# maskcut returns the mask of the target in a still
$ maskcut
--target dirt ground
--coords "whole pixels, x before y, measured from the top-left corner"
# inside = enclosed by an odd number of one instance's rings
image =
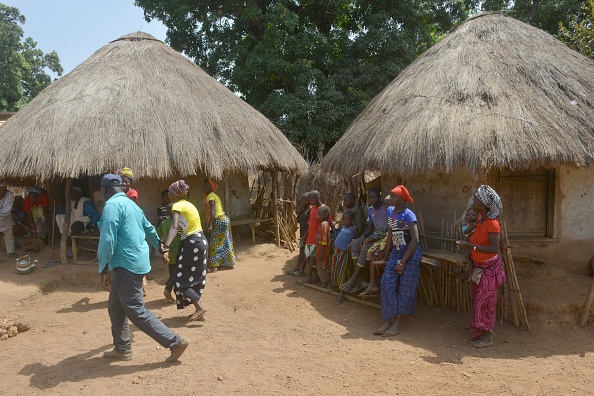
[[[100,356],[112,347],[107,305],[108,292],[101,290],[96,266],[62,265],[47,269],[39,267],[30,275],[17,275],[13,261],[0,252],[0,318],[27,320],[32,329],[0,343],[0,395],[123,395],[138,394],[161,395],[225,394],[326,395],[433,394],[585,395],[594,393],[594,330],[591,323],[583,330],[577,326],[579,307],[589,287],[590,278],[582,274],[566,274],[561,270],[542,263],[520,262],[517,267],[532,326],[532,332],[519,331],[509,323],[497,324],[495,347],[482,350],[473,349],[467,342],[468,314],[418,304],[417,315],[407,320],[400,335],[387,339],[371,334],[381,323],[379,310],[351,302],[335,305],[333,296],[297,285],[296,278],[283,274],[295,264],[296,255],[269,244],[253,245],[248,241],[237,246],[238,264],[235,270],[209,274],[203,299],[209,310],[206,322],[185,322],[189,309],[179,311],[162,297],[167,267],[154,258],[155,278],[147,287],[146,305],[167,325],[192,341],[181,362],[174,365],[163,362],[169,352],[132,326],[134,338],[133,361],[110,363]],[[41,265],[49,259],[48,248],[36,255]]]

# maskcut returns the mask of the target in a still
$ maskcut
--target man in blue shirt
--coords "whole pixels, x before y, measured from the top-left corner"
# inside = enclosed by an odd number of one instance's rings
[[[100,233],[98,252],[99,270],[103,287],[109,291],[108,310],[112,326],[112,334],[114,342],[114,350],[103,353],[104,358],[115,360],[130,360],[132,356],[130,334],[128,319],[139,329],[151,337],[162,346],[171,350],[171,354],[165,361],[176,362],[188,346],[190,341],[171,331],[150,311],[144,307],[143,288],[142,284],[144,275],[150,271],[149,249],[146,239],[157,249],[161,250],[156,230],[145,217],[143,212],[134,202],[127,198],[121,187],[122,181],[120,176],[112,174],[105,174],[100,182],[106,203],[99,223]]]

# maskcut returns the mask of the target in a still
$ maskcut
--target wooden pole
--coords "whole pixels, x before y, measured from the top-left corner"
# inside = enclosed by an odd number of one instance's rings
[[[277,172],[271,172],[272,180],[272,202],[274,214],[275,234],[276,244],[279,248],[281,243],[280,236],[280,228],[278,212],[277,193]]]
[[[358,299],[353,297],[349,295],[344,294],[344,298],[349,301],[354,302],[381,310],[381,305],[367,301]],[[319,286],[305,283],[303,286],[333,295],[337,296],[340,294],[336,292]]]
[[[65,214],[63,230],[61,238],[60,251],[60,260],[61,264],[67,264],[67,253],[66,251],[68,235],[70,228],[70,224],[71,210],[72,206],[70,202],[70,194],[72,186],[72,178],[68,177],[66,180],[65,195]]]
[[[52,232],[50,250],[50,260],[53,260],[53,256],[54,242],[55,235],[56,217],[56,210],[57,200],[53,200],[53,206],[52,225]]]
[[[593,277],[591,286],[590,287],[589,292],[585,300],[580,320],[580,327],[585,327],[586,324],[590,315],[590,311],[592,303],[594,299],[594,277]],[[593,267],[594,269],[594,263],[593,265],[592,263]]]

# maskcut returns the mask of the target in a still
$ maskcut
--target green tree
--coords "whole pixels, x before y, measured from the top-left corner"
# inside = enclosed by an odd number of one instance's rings
[[[301,146],[305,154],[311,157],[329,148],[341,135],[372,98],[378,93],[424,50],[477,9],[477,0],[299,0],[255,0],[243,1],[221,0],[136,0],[135,4],[144,9],[146,20],[159,19],[168,27],[167,40],[173,48],[186,54],[208,73],[221,81],[269,118],[294,142]]]
[[[25,105],[51,82],[51,77],[45,71],[49,70],[60,76],[63,71],[57,53],[53,51],[47,54],[36,48],[37,43],[30,38],[23,39],[23,30],[20,25],[25,24],[25,18],[17,8],[7,6],[0,3],[0,111],[17,111]]]
[[[558,38],[570,47],[584,55],[594,60],[594,0],[587,0],[582,6],[580,14],[573,16],[567,24],[560,24]]]
[[[515,12],[510,15],[523,21],[548,32],[553,35],[557,35],[560,24],[568,25],[573,16],[579,13],[581,6],[581,0],[516,0],[510,8]]]

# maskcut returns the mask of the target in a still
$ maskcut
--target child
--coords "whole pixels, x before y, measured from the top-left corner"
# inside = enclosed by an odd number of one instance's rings
[[[329,285],[330,277],[330,257],[332,246],[331,240],[330,209],[326,206],[321,206],[318,211],[317,218],[320,224],[319,225],[315,241],[315,264],[316,271],[321,282],[321,287],[326,287]]]
[[[312,283],[314,276],[314,271],[316,264],[316,238],[318,234],[318,230],[320,226],[320,222],[318,218],[318,213],[321,208],[325,206],[320,199],[320,192],[313,190],[309,192],[308,196],[310,207],[308,222],[308,228],[307,233],[305,236],[305,255],[306,265],[305,270],[306,278],[297,282],[299,284]],[[332,220],[330,215],[328,215],[328,220],[330,224]]]
[[[166,299],[173,302],[175,299],[172,295],[174,274],[176,269],[178,248],[181,241],[180,237],[178,233],[169,247],[168,265],[169,273],[169,277],[163,293]],[[166,211],[167,217],[163,219],[157,228],[157,233],[162,240],[166,240],[172,223],[171,216],[171,212],[173,205],[171,203],[166,206]],[[187,228],[187,223],[184,218],[180,214],[180,223],[182,228]]]
[[[299,225],[299,232],[300,236],[299,243],[299,256],[295,267],[287,273],[294,276],[300,276],[305,274],[305,266],[306,262],[305,251],[305,239],[307,235],[308,225],[308,220],[310,212],[309,197],[309,193],[304,193],[301,197],[301,199],[296,209],[297,220]]]
[[[357,228],[354,224],[355,220],[355,214],[351,211],[345,211],[341,220],[341,224],[337,231],[337,235],[334,244],[331,271],[331,287],[339,287],[345,283],[351,276],[350,265],[350,245],[353,240],[358,237],[359,232]],[[338,297],[335,302],[337,304],[343,303],[344,295],[342,288]]]
[[[466,239],[470,238],[470,236],[474,233],[478,218],[478,214],[471,208],[470,208],[466,211],[465,220],[467,224],[462,226],[462,231]]]
[[[162,203],[158,206],[157,211],[158,221],[157,225],[160,225],[163,220],[168,218],[170,217],[170,213],[168,210],[168,206],[170,202],[168,194],[168,190],[162,190],[161,195]]]

